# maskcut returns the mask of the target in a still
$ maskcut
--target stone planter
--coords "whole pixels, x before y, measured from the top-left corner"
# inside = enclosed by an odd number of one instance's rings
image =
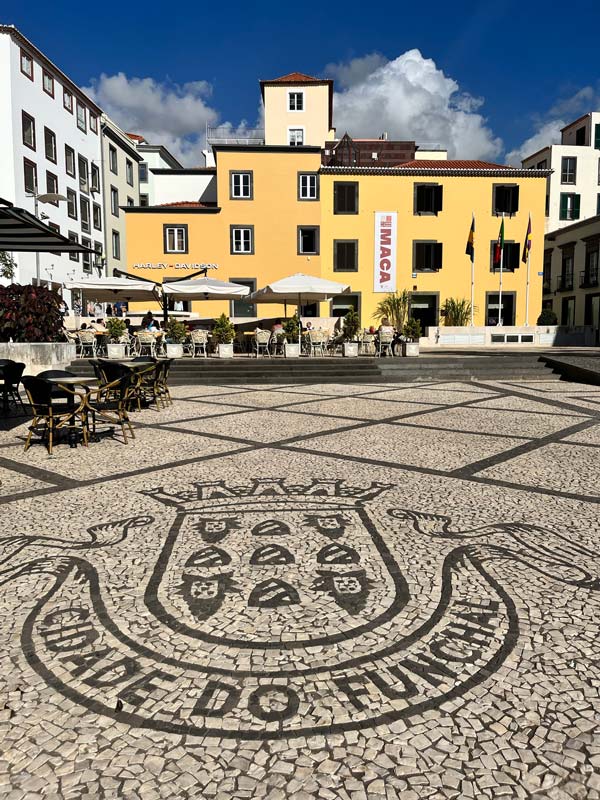
[[[300,353],[300,345],[297,343],[285,343],[284,348],[286,358],[295,358],[299,357]]]
[[[166,343],[166,356],[169,358],[182,358],[184,354],[183,351],[183,345],[180,343]]]
[[[233,352],[233,343],[219,343],[217,346],[217,354],[219,358],[233,358],[234,353]]]
[[[36,375],[40,372],[50,369],[67,369],[76,356],[76,347],[75,343],[58,342],[54,343],[0,343],[0,359],[8,359],[25,364],[24,375]]]
[[[110,359],[119,359],[121,360],[125,358],[125,343],[110,343],[106,345],[107,349],[107,357]]]
[[[403,356],[408,357],[415,357],[419,356],[419,342],[404,342],[402,346],[402,350]]]
[[[343,357],[358,357],[358,343],[356,342],[349,341],[343,343]]]

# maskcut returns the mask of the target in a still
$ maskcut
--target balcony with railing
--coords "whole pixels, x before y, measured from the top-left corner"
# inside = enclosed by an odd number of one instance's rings
[[[563,291],[569,291],[573,290],[573,273],[565,273],[557,277],[557,284],[556,291],[560,292]]]
[[[231,145],[254,146],[264,145],[265,141],[265,133],[264,129],[256,128],[245,128],[235,129],[230,126],[222,126],[220,127],[207,127],[206,132],[206,137],[208,145]]]
[[[580,272],[580,277],[579,288],[593,288],[599,286],[599,271],[597,266],[588,268]]]

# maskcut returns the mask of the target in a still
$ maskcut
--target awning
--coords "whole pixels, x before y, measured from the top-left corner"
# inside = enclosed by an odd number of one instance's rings
[[[138,281],[126,278],[112,277],[108,278],[84,279],[66,282],[64,287],[68,290],[80,290],[83,294],[84,298],[100,302],[133,301],[158,301],[158,295],[155,285],[149,282],[140,280]]]
[[[170,297],[184,300],[237,299],[247,296],[250,292],[249,287],[239,284],[222,281],[205,277],[203,278],[165,282],[162,285],[163,294]]]
[[[76,242],[72,242],[46,225],[29,212],[23,209],[12,206],[6,207],[0,205],[0,250],[11,252],[58,252],[62,253],[77,252],[87,252],[94,253],[93,249],[84,246]]]

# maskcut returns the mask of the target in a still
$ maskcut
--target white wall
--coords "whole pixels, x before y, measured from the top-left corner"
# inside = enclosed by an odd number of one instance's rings
[[[76,96],[73,89],[73,115],[63,108],[63,85],[57,73],[47,70],[54,76],[54,99],[44,92],[42,86],[42,65],[37,59],[35,52],[24,47],[34,60],[34,82],[20,72],[20,46],[8,33],[0,33],[0,108],[9,112],[1,118],[10,121],[10,132],[7,125],[0,125],[0,196],[34,213],[34,199],[26,196],[24,185],[23,159],[26,158],[37,165],[38,193],[46,193],[46,172],[50,171],[58,177],[58,192],[65,195],[67,187],[79,193],[78,179],[67,175],[65,167],[65,143],[88,160],[90,171],[92,159],[100,162],[100,119],[97,134],[89,129],[89,108],[87,119],[87,133],[80,132],[76,123]],[[60,284],[71,277],[83,275],[81,260],[72,262],[68,256],[40,253],[39,258],[41,280]],[[39,203],[39,213],[46,213],[50,219],[44,221],[59,224],[61,234],[66,236],[70,230],[82,236],[79,208],[77,221],[67,216],[67,203],[61,203],[57,206]],[[36,277],[36,258],[34,253],[14,253],[19,266],[17,280],[23,284],[29,283]],[[35,119],[36,143],[35,152],[22,143],[22,110]],[[50,161],[45,157],[44,133],[45,125],[56,134],[57,164]],[[91,207],[92,199],[91,193],[88,197]],[[83,234],[92,239],[94,234]]]
[[[154,204],[160,204],[182,201],[216,202],[216,174],[182,174],[175,171],[170,174],[153,175]]]

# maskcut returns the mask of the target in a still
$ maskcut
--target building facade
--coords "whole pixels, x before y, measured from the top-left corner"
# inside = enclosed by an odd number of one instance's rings
[[[546,147],[523,160],[522,164],[524,168],[552,170],[547,179],[545,214],[545,226],[546,232],[554,231],[571,225],[578,220],[588,219],[600,214],[600,112],[591,112],[579,118],[561,130],[561,143]]]
[[[273,81],[260,81],[265,104],[265,142],[214,143],[215,173],[205,178],[215,191],[199,196],[200,177],[176,170],[164,180],[177,190],[162,195],[162,204],[126,209],[129,272],[158,280],[191,272],[203,263],[219,264],[218,278],[246,284],[253,290],[296,272],[318,275],[349,285],[352,292],[301,309],[305,316],[344,316],[351,307],[359,311],[363,325],[374,323],[377,305],[389,292],[407,290],[411,295],[411,313],[426,327],[439,325],[443,303],[448,297],[471,298],[471,263],[464,251],[473,213],[476,219],[475,272],[475,323],[495,325],[501,317],[506,325],[526,324],[526,295],[529,299],[528,324],[535,324],[541,307],[543,232],[541,222],[533,226],[529,271],[520,256],[529,218],[543,220],[547,169],[520,169],[478,161],[448,161],[440,148],[427,158],[414,142],[343,138],[332,140],[332,83],[294,73]],[[224,311],[237,320],[284,314],[284,305],[253,306],[242,302],[195,302],[192,310],[208,318]],[[492,255],[503,218],[505,234],[502,304],[499,308],[500,276]],[[305,119],[301,139],[289,135],[295,119]]]
[[[97,250],[102,250],[104,241],[102,214],[103,201],[100,108],[55,65],[13,26],[0,25],[0,176],[0,197],[39,216],[45,223],[65,236]],[[59,289],[65,281],[92,273],[94,258],[91,254],[13,253],[18,268],[14,280],[22,284],[41,283]],[[64,195],[66,201],[36,202],[36,196],[48,193]]]
[[[599,272],[600,260],[600,216],[595,216],[550,233],[546,236],[544,258],[543,306],[556,312],[559,324],[569,326],[587,325],[593,327],[596,344],[600,344],[600,277]]]
[[[125,257],[125,218],[122,206],[140,206],[139,173],[139,165],[142,161],[142,157],[137,151],[130,138],[108,116],[102,114],[102,171],[104,206],[104,237],[105,245],[103,249],[102,262],[103,272],[108,275],[113,275],[114,269],[124,269]],[[94,206],[94,228],[96,228],[96,213],[100,218],[100,211]]]
[[[164,146],[150,144],[141,136],[129,133],[128,136],[135,145],[137,151],[141,158],[138,169],[139,173],[138,180],[139,180],[140,206],[156,205],[160,201],[156,194],[154,170],[182,170],[183,166]]]

